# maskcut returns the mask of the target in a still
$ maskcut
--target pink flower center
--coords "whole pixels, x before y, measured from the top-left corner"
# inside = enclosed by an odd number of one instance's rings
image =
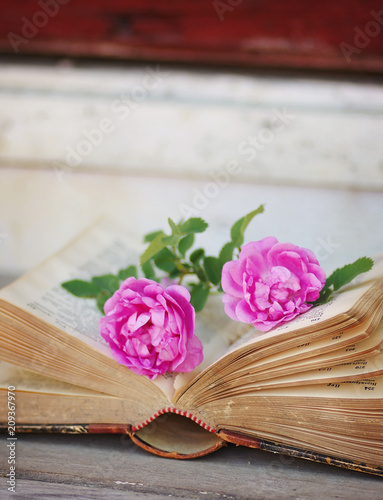
[[[290,310],[294,307],[295,295],[300,289],[300,283],[298,278],[287,269],[281,266],[273,266],[265,277],[256,279],[255,276],[244,273],[243,282],[244,298],[253,311],[264,311],[272,309],[280,312],[284,309]]]
[[[123,324],[120,332],[124,339],[123,350],[130,356],[138,356],[146,367],[154,365],[157,361],[161,362],[165,361],[169,362],[174,360],[179,355],[179,333],[171,331],[171,323],[168,312],[162,306],[149,310],[144,310],[143,312],[135,311],[130,315],[127,321]]]

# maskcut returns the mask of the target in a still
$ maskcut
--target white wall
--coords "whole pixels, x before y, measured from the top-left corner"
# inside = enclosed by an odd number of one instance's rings
[[[215,251],[225,241],[232,222],[261,203],[266,203],[266,212],[253,222],[247,236],[254,240],[272,233],[283,241],[290,241],[316,250],[323,265],[330,268],[362,255],[383,251],[383,90],[378,84],[297,78],[265,77],[239,73],[178,70],[155,66],[118,68],[86,67],[76,68],[67,63],[50,66],[4,64],[0,72],[0,274],[20,274],[53,252],[100,214],[107,213],[126,222],[136,239],[143,232],[166,225],[167,217],[180,218],[187,209],[211,222],[210,248]]]

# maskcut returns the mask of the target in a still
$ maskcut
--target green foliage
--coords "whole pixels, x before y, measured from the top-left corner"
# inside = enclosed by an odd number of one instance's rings
[[[65,282],[60,285],[66,290],[72,294],[78,297],[85,298],[96,298],[99,292],[100,292],[100,288],[96,284],[89,282],[81,280],[77,279]]]
[[[154,238],[160,234],[164,234],[162,230],[158,230],[153,232],[152,232],[145,235],[144,238],[144,242],[147,243],[151,242]]]
[[[162,241],[165,245],[166,246],[170,246],[174,247],[174,246],[178,245],[182,235],[180,230],[176,223],[170,218],[168,218],[168,222],[171,229],[173,233],[169,236],[163,236]]]
[[[180,224],[179,228],[181,232],[181,233],[185,234],[192,233],[201,233],[205,231],[207,229],[208,225],[202,218],[189,218],[184,222]]]
[[[194,268],[194,272],[195,274],[201,282],[202,283],[207,283],[208,281],[208,279],[206,274],[204,270],[200,265],[196,265]]]
[[[172,235],[180,234],[180,232],[179,228],[175,222],[169,217],[168,220],[169,225],[172,231]]]
[[[154,256],[154,263],[157,268],[166,272],[170,273],[177,269],[175,262],[175,254],[166,247],[159,252]]]
[[[366,257],[362,257],[353,262],[335,270],[326,280],[325,285],[321,291],[318,299],[312,305],[320,305],[328,302],[331,298],[333,293],[349,283],[359,275],[368,271],[373,267],[373,259]]]
[[[169,236],[164,236],[162,239],[163,244],[166,246],[173,246],[171,247],[177,246],[180,240],[181,236],[178,234],[173,234]]]
[[[148,261],[161,250],[166,247],[166,243],[162,242],[164,237],[162,233],[156,235],[149,244],[145,251],[143,253],[140,258],[140,262],[141,266],[146,262]]]
[[[123,281],[130,277],[134,277],[136,278],[138,277],[137,268],[135,265],[131,265],[126,268],[122,269],[118,272],[117,276],[120,281]]]
[[[120,283],[119,279],[115,276],[111,274],[105,274],[107,275],[97,276],[92,278],[91,282],[102,290],[114,293],[119,287]]]
[[[235,244],[231,241],[230,241],[223,246],[219,254],[219,259],[222,266],[227,262],[232,260],[233,258],[233,253],[235,248]]]
[[[193,233],[189,233],[181,239],[178,245],[178,249],[180,253],[184,258],[185,256],[187,251],[191,248],[194,243],[195,237]]]
[[[259,214],[264,212],[264,206],[260,205],[257,209],[251,212],[238,220],[234,224],[231,229],[231,240],[235,247],[240,248],[244,241],[244,234],[246,229],[248,225],[255,216]]]
[[[142,263],[141,268],[145,278],[155,280],[156,278],[155,269],[154,271],[153,265],[152,265],[150,260],[148,260],[143,264]]]
[[[190,301],[196,312],[200,312],[203,308],[205,306],[207,299],[209,295],[209,288],[208,288],[201,283],[200,283],[193,286],[191,292],[191,301]]]
[[[105,303],[113,294],[112,292],[102,291],[97,295],[97,306],[99,310],[103,315],[104,313],[104,307]]]
[[[205,253],[204,249],[202,248],[198,248],[191,253],[190,257],[190,261],[194,264],[196,264],[204,257]]]
[[[243,242],[245,230],[255,215],[263,212],[263,205],[241,218],[231,228],[231,240],[223,246],[218,256],[206,256],[204,248],[193,249],[196,234],[202,233],[208,228],[208,224],[200,217],[192,217],[178,223],[169,217],[168,222],[171,232],[167,234],[161,230],[150,232],[144,236],[144,241],[147,245],[140,258],[140,265],[142,273],[146,278],[160,282],[167,276],[171,281],[176,279],[180,285],[185,279],[185,285],[191,289],[191,302],[197,312],[203,308],[210,293],[222,292],[221,281],[222,268],[225,263],[233,259],[234,249],[239,249]],[[62,285],[69,292],[79,297],[95,298],[100,311],[104,313],[104,304],[120,286],[120,282],[130,277],[138,277],[137,266],[130,265],[118,271],[117,275],[109,274],[93,277],[91,282],[76,280],[68,281]]]
[[[349,283],[354,279],[360,274],[369,271],[373,266],[373,261],[371,258],[363,257],[358,259],[353,263],[347,265],[334,271],[326,281],[326,286],[332,286],[334,291],[339,290],[343,286]]]
[[[220,262],[219,258],[210,256],[205,257],[203,262],[206,275],[208,279],[213,285],[217,285],[220,283],[221,279],[222,266]]]

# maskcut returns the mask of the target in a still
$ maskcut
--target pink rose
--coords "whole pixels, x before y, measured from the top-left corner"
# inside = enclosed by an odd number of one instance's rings
[[[238,260],[228,262],[223,266],[222,275],[222,287],[225,293],[223,299],[226,314],[234,320],[252,324],[261,331],[267,331],[281,323],[289,321],[312,307],[308,302],[315,301],[324,285],[326,280],[325,274],[312,251],[287,243],[279,243],[275,237],[267,237],[260,241],[248,243],[242,247]]]
[[[123,282],[120,287],[105,304],[104,309],[106,316],[100,319],[100,328],[101,336],[108,342],[114,357],[119,363],[127,366],[134,372],[141,375],[147,375],[151,380],[166,372],[191,372],[203,359],[201,340],[194,335],[195,317],[195,312],[190,302],[190,295],[187,289],[178,285],[172,285],[167,288],[157,282],[147,279],[138,279],[131,277]]]

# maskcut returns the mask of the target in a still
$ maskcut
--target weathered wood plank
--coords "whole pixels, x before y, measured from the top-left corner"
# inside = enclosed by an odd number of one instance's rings
[[[150,455],[134,446],[126,437],[97,435],[62,436],[48,435],[19,435],[17,446],[17,496],[11,498],[40,498],[45,493],[48,498],[101,498],[101,493],[108,498],[120,498],[122,492],[130,498],[163,498],[172,496],[176,498],[223,499],[274,498],[294,499],[301,498],[356,499],[373,500],[380,498],[382,483],[380,478],[298,459],[284,457],[261,451],[231,446],[199,460],[179,461],[164,459]],[[2,452],[2,462],[6,456]],[[0,487],[4,490],[4,480]]]
[[[235,167],[235,182],[272,183],[375,190],[383,190],[382,160],[383,156],[383,90],[378,81],[374,83],[322,80],[270,78],[222,73],[176,71],[156,66],[124,70],[95,68],[87,69],[7,65],[0,76],[0,165],[64,171],[68,172],[79,171],[155,176],[202,178]]]
[[[135,59],[259,66],[323,68],[337,70],[383,71],[383,46],[380,34],[381,25],[379,14],[382,4],[376,0],[339,0],[335,3],[330,0],[315,4],[302,0],[276,0],[265,2],[254,0],[205,1],[201,0],[182,2],[171,1],[160,3],[151,0],[122,2],[118,0],[94,2],[88,0],[76,1],[28,0],[21,2],[1,2],[3,10],[0,20],[0,51],[5,52],[51,54],[69,54],[77,56],[100,56],[112,58]],[[366,33],[358,38],[355,43],[355,27]],[[342,44],[346,43],[354,49],[342,49]]]
[[[0,486],[2,493],[2,498],[22,500],[38,499],[51,500],[55,499],[98,500],[103,500],[106,498],[112,500],[126,500],[128,494],[130,499],[139,500],[149,500],[154,498],[157,500],[169,500],[169,494],[160,494],[150,492],[148,493],[128,490],[124,489],[118,490],[105,487],[88,487],[84,486],[45,482],[35,479],[29,480],[19,480],[16,493],[6,491],[2,484],[3,481],[0,482]]]

